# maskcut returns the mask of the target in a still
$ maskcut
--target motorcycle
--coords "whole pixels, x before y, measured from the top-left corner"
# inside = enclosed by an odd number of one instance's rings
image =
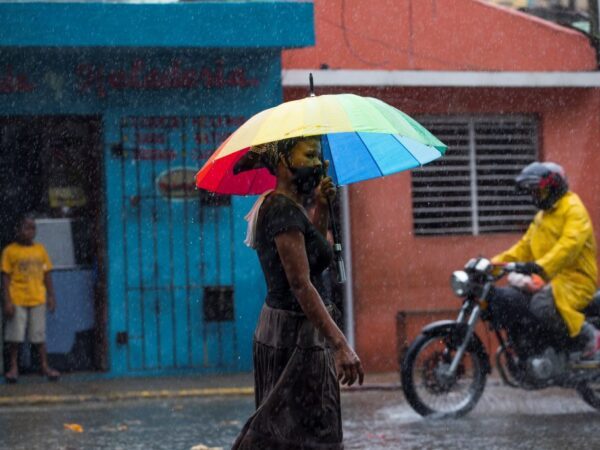
[[[510,387],[531,390],[543,389],[551,386],[575,389],[584,401],[596,409],[600,409],[600,361],[581,359],[582,347],[580,340],[562,336],[527,342],[526,336],[512,336],[494,323],[488,300],[490,291],[497,282],[509,273],[518,271],[518,265],[512,263],[496,265],[484,258],[477,258],[469,261],[463,270],[455,271],[451,277],[451,285],[455,294],[464,300],[456,320],[443,320],[426,325],[409,347],[401,363],[401,382],[406,399],[413,409],[422,416],[434,415],[442,417],[465,415],[475,407],[485,388],[486,380],[492,369],[489,355],[475,329],[480,320],[486,322],[500,344],[495,355],[495,365],[503,382]],[[600,329],[600,289],[585,311],[587,321]]]

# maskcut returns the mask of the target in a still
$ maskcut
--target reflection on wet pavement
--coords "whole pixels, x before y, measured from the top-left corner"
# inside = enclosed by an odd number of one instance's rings
[[[533,392],[525,392],[504,387],[496,386],[487,389],[479,404],[471,414],[463,418],[439,420],[421,418],[404,401],[398,402],[397,397],[402,393],[365,393],[355,398],[350,395],[344,397],[345,415],[345,436],[347,449],[478,449],[587,449],[593,448],[600,430],[600,415],[578,398],[574,392],[556,389]]]
[[[552,390],[525,392],[489,385],[480,403],[470,415],[462,419],[444,420],[423,419],[411,410],[404,400],[400,391],[372,391],[343,394],[345,444],[347,449],[518,449],[592,449],[600,432],[600,416],[570,391]],[[125,450],[147,449],[188,450],[197,445],[228,448],[245,420],[253,409],[253,397],[245,396],[163,400],[149,400],[10,408],[0,409],[0,449],[23,450],[59,449],[64,450],[96,449]],[[84,432],[74,432],[64,424],[80,424]]]

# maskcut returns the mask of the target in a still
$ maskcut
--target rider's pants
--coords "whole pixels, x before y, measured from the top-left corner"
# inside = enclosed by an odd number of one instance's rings
[[[507,330],[513,337],[526,335],[536,341],[549,337],[557,338],[568,336],[568,332],[565,323],[555,307],[551,287],[548,286],[533,295],[513,287],[496,287],[492,289],[488,297],[489,306],[494,324]]]
[[[532,295],[529,305],[529,309],[533,316],[537,318],[546,330],[556,336],[568,336],[568,330],[562,317],[556,308],[551,286],[548,283],[544,288]]]

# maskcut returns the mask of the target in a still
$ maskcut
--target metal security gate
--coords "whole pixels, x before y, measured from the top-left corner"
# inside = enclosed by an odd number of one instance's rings
[[[243,117],[219,116],[176,117],[172,116],[125,116],[113,121],[118,137],[110,147],[108,174],[109,213],[120,212],[120,224],[113,220],[112,236],[121,242],[109,242],[114,257],[111,263],[113,289],[111,298],[122,307],[112,309],[114,346],[124,360],[120,369],[127,372],[154,371],[185,368],[210,368],[235,369],[239,359],[238,336],[235,320],[236,312],[234,230],[234,217],[231,198],[204,193],[194,189],[194,174],[220,142],[244,121]]]

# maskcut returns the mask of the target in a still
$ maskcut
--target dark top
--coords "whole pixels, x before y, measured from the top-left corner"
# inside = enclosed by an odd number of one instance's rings
[[[326,305],[331,303],[326,291],[322,273],[328,268],[333,256],[331,247],[325,238],[310,221],[302,209],[292,200],[281,194],[273,193],[266,198],[260,209],[257,224],[256,235],[257,251],[268,289],[266,304],[273,308],[302,312],[301,307],[291,290],[275,244],[275,238],[278,234],[292,230],[298,230],[304,234],[306,249],[310,270],[310,278]]]

